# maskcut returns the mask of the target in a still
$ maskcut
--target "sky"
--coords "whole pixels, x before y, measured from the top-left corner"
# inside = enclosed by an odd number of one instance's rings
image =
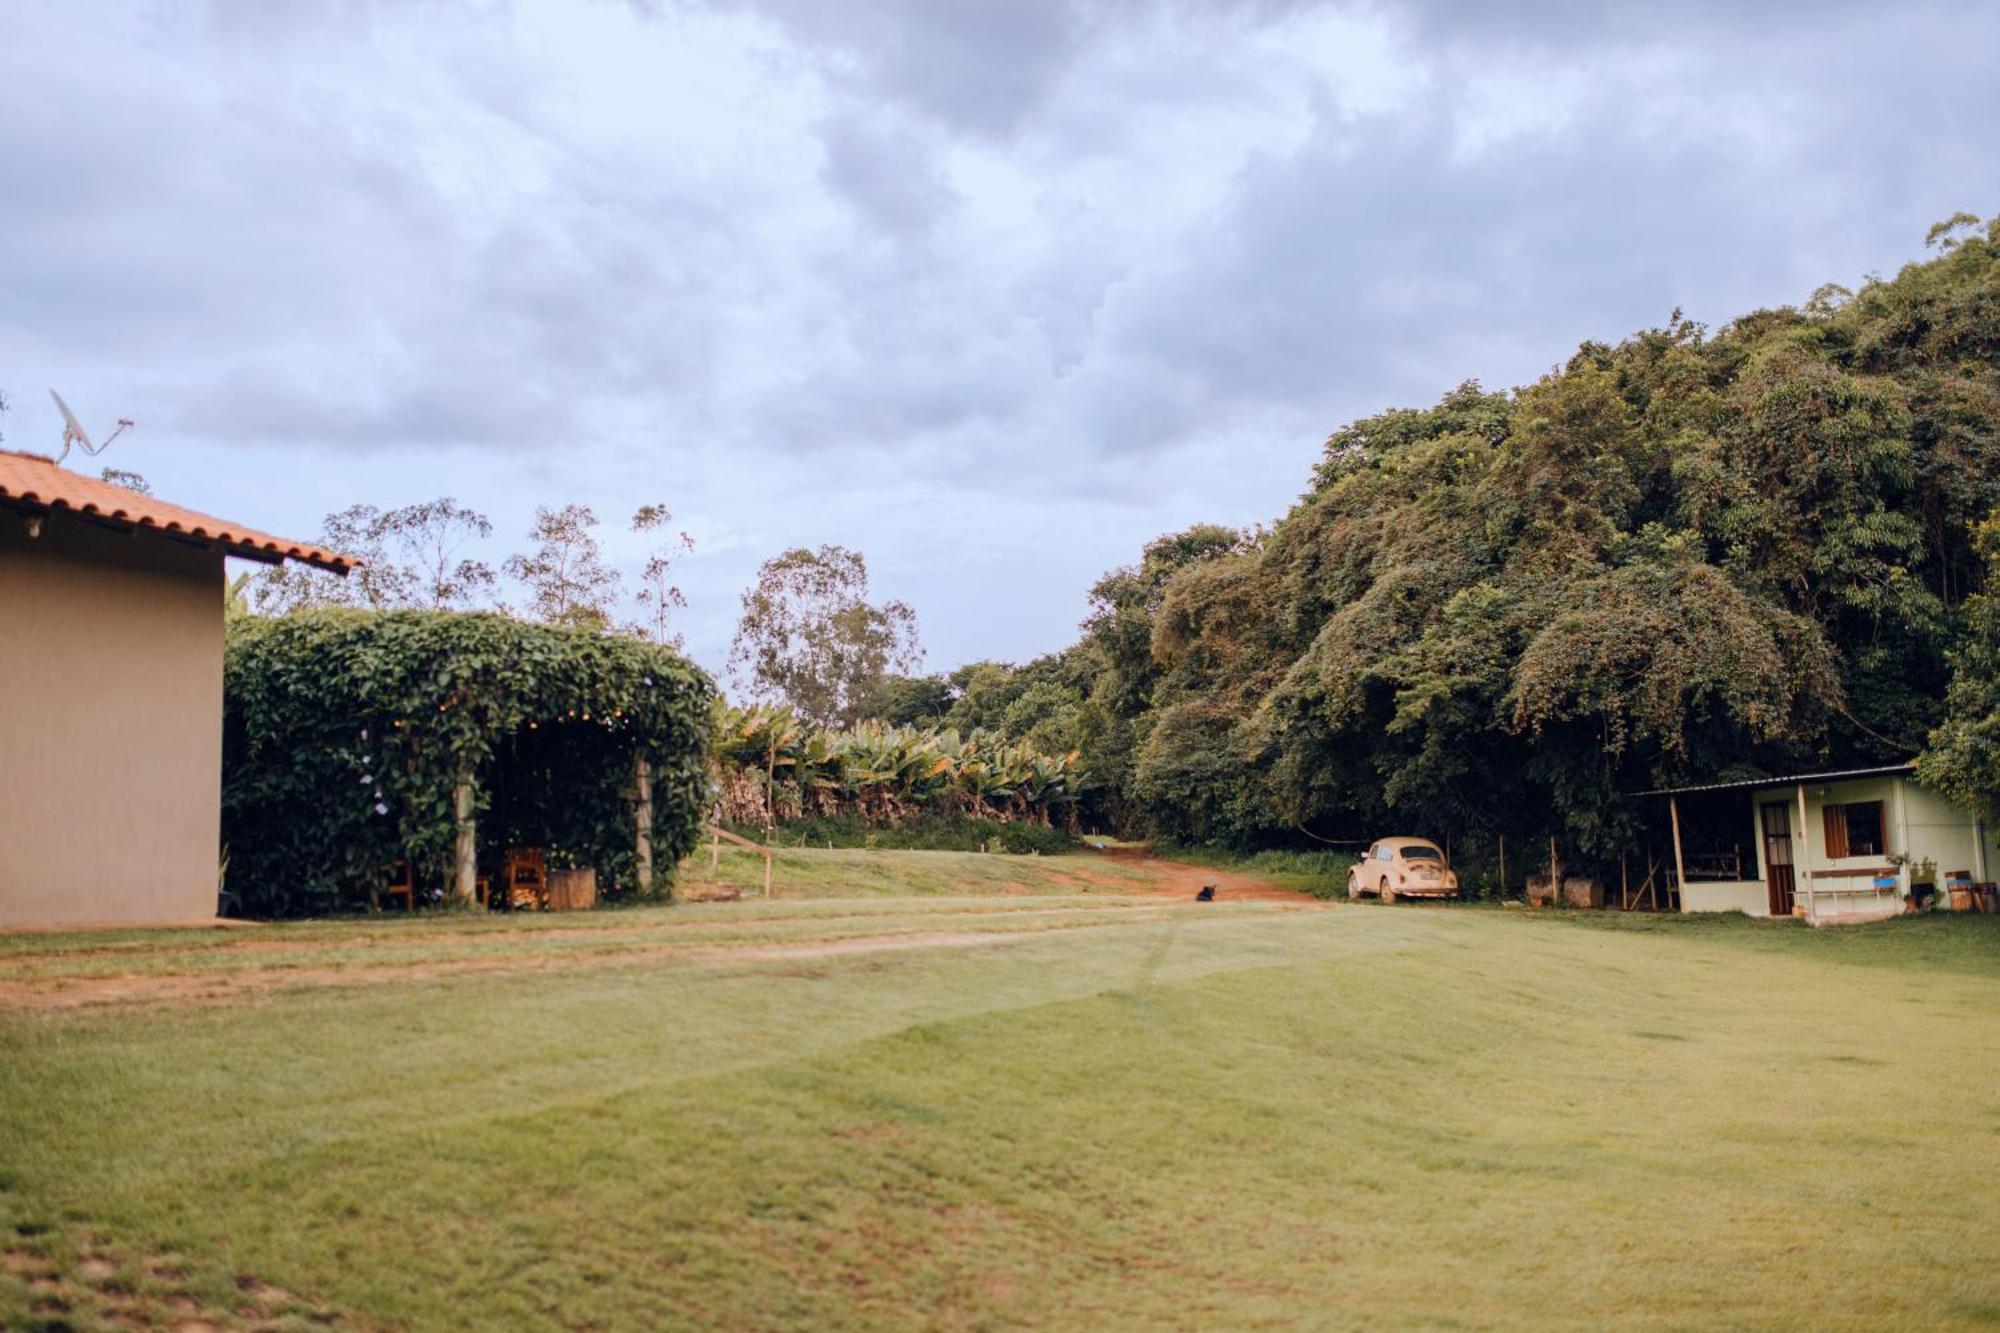
[[[688,651],[718,671],[757,564],[789,547],[838,542],[866,555],[876,595],[914,606],[931,669],[1036,656],[1072,641],[1092,583],[1159,534],[1197,522],[1268,523],[1297,499],[1327,434],[1361,415],[1429,403],[1466,378],[1497,389],[1534,381],[1588,339],[1612,341],[1683,311],[1710,325],[1921,259],[1926,228],[1955,212],[2000,210],[2000,6],[1929,4],[1312,3],[1307,0],[587,0],[163,3],[21,0],[0,21],[0,427],[6,448],[59,449],[53,386],[100,435],[120,416],[139,424],[97,461],[143,473],[162,498],[303,539],[334,509],[453,496],[492,518],[491,561],[522,548],[537,504],[589,503],[609,556],[634,584],[649,541],[626,526],[640,503],[666,503],[697,544],[679,568]]]

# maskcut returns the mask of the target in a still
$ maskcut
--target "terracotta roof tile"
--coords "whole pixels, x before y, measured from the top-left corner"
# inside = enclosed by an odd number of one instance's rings
[[[294,542],[152,498],[147,495],[65,469],[46,456],[0,449],[0,504],[40,511],[68,510],[135,530],[150,530],[212,543],[233,553],[273,561],[288,558],[343,574],[361,562],[325,548]]]

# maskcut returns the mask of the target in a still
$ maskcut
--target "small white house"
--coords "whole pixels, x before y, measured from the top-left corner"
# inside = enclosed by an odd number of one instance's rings
[[[1800,915],[1814,922],[1877,919],[1902,913],[1906,899],[1929,891],[1943,896],[1954,883],[1989,883],[2000,860],[2000,842],[1983,821],[1915,782],[1910,764],[1692,786],[1646,793],[1667,799],[1673,851],[1673,875],[1681,912],[1740,911],[1756,917]],[[1688,818],[1693,805],[1700,806],[1699,828]]]

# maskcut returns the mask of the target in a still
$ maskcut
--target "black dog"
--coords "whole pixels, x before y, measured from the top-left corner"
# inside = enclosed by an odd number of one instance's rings
[[[1196,897],[1196,901],[1207,902],[1214,901],[1217,887],[1213,884],[1203,885]]]

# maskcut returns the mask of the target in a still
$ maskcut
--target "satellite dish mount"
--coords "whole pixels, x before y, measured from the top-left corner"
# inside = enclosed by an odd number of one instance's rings
[[[64,421],[63,448],[56,461],[60,464],[73,446],[80,446],[86,455],[95,456],[103,452],[121,434],[135,425],[131,419],[119,418],[113,432],[100,444],[95,445],[59,393],[51,387],[50,393]]]

